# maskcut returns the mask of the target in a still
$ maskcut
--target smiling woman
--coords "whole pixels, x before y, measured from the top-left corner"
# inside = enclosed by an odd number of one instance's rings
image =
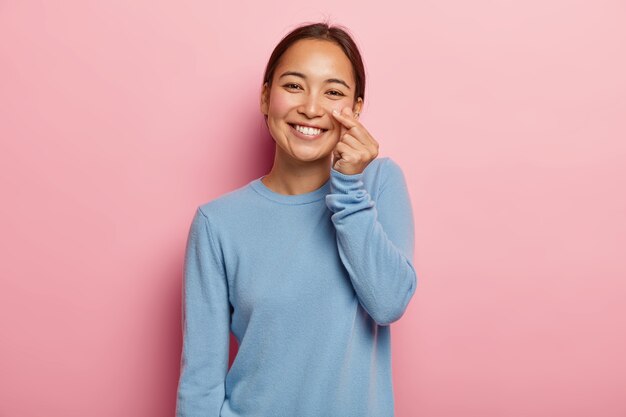
[[[319,26],[311,26],[306,30],[296,32],[283,40],[276,50],[283,50],[283,54],[274,53],[268,62],[261,95],[261,110],[264,115],[269,130],[277,145],[273,169],[262,179],[263,183],[275,191],[284,194],[297,194],[317,189],[328,179],[330,158],[345,131],[343,124],[332,115],[333,110],[341,111],[345,107],[351,108],[355,115],[359,114],[363,101],[365,80],[363,64],[358,50],[349,37],[338,36],[344,43],[335,41],[330,35],[330,30]],[[370,162],[371,158],[361,162],[361,171]],[[334,28],[335,33],[340,29]],[[301,170],[306,166],[306,171]]]
[[[414,234],[412,209],[403,171],[390,157],[377,158],[379,144],[358,119],[363,103],[365,80],[362,58],[347,30],[322,22],[298,27],[279,42],[267,63],[259,104],[276,147],[272,171],[238,189],[198,206],[190,228],[185,257],[183,303],[183,344],[176,417],[208,416],[389,417],[394,415],[391,363],[391,323],[401,319],[416,289],[417,279],[413,263]],[[239,350],[229,370],[229,335],[232,330],[239,343]]]

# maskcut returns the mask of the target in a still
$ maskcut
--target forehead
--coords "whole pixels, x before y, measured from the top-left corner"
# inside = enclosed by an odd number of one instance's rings
[[[339,45],[333,42],[323,40],[311,39],[302,39],[294,43],[284,52],[276,69],[275,77],[279,77],[281,73],[287,70],[291,70],[304,73],[308,76],[314,77],[341,76],[349,80],[353,81],[352,74],[352,64]]]

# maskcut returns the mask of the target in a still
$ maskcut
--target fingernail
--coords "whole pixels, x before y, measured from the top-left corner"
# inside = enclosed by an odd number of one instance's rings
[[[338,115],[339,113],[340,112],[336,109],[333,109],[333,114],[334,114]]]

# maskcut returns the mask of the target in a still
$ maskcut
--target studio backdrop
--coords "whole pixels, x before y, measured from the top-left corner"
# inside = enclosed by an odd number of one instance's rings
[[[181,353],[181,288],[185,239],[196,207],[269,172],[274,146],[259,108],[263,71],[272,49],[282,36],[299,24],[325,20],[349,27],[364,57],[367,79],[365,102],[360,119],[380,144],[380,157],[391,156],[404,169],[414,211],[417,290],[403,318],[391,325],[395,404],[397,417],[508,417],[589,416],[618,417],[626,415],[626,264],[626,58],[626,4],[622,1],[392,1],[242,2],[182,0],[82,1],[2,0],[0,8],[0,416],[15,417],[160,417],[173,416]]]

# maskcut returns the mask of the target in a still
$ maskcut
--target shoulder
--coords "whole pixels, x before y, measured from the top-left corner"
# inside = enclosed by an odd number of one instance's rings
[[[212,245],[216,254],[219,255],[222,250],[224,237],[227,231],[231,231],[236,229],[238,220],[241,221],[251,217],[250,210],[254,205],[250,203],[252,197],[250,195],[251,191],[246,184],[234,190],[222,194],[212,199],[203,201],[196,205],[194,217],[194,222],[201,222],[206,231],[211,238]]]
[[[396,161],[389,157],[386,157],[384,163],[382,163],[382,168],[386,181],[404,181],[405,177],[404,172],[402,168]]]
[[[392,158],[387,156],[388,157],[380,157],[375,159],[368,165],[364,171],[364,180],[368,183],[375,189],[380,192],[388,186],[398,182],[405,182],[403,168]]]
[[[256,196],[249,183],[229,191],[214,198],[200,203],[196,209],[211,222],[219,223],[235,215],[240,215],[242,210],[249,211],[252,199]]]
[[[365,168],[364,173],[365,175],[374,176],[385,176],[391,173],[393,174],[402,173],[402,168],[392,157],[387,156],[377,158],[370,162],[370,164]]]
[[[397,171],[402,169],[398,163],[394,159],[389,156],[384,156],[375,159],[364,169],[376,169],[380,170],[384,173],[391,171]]]

